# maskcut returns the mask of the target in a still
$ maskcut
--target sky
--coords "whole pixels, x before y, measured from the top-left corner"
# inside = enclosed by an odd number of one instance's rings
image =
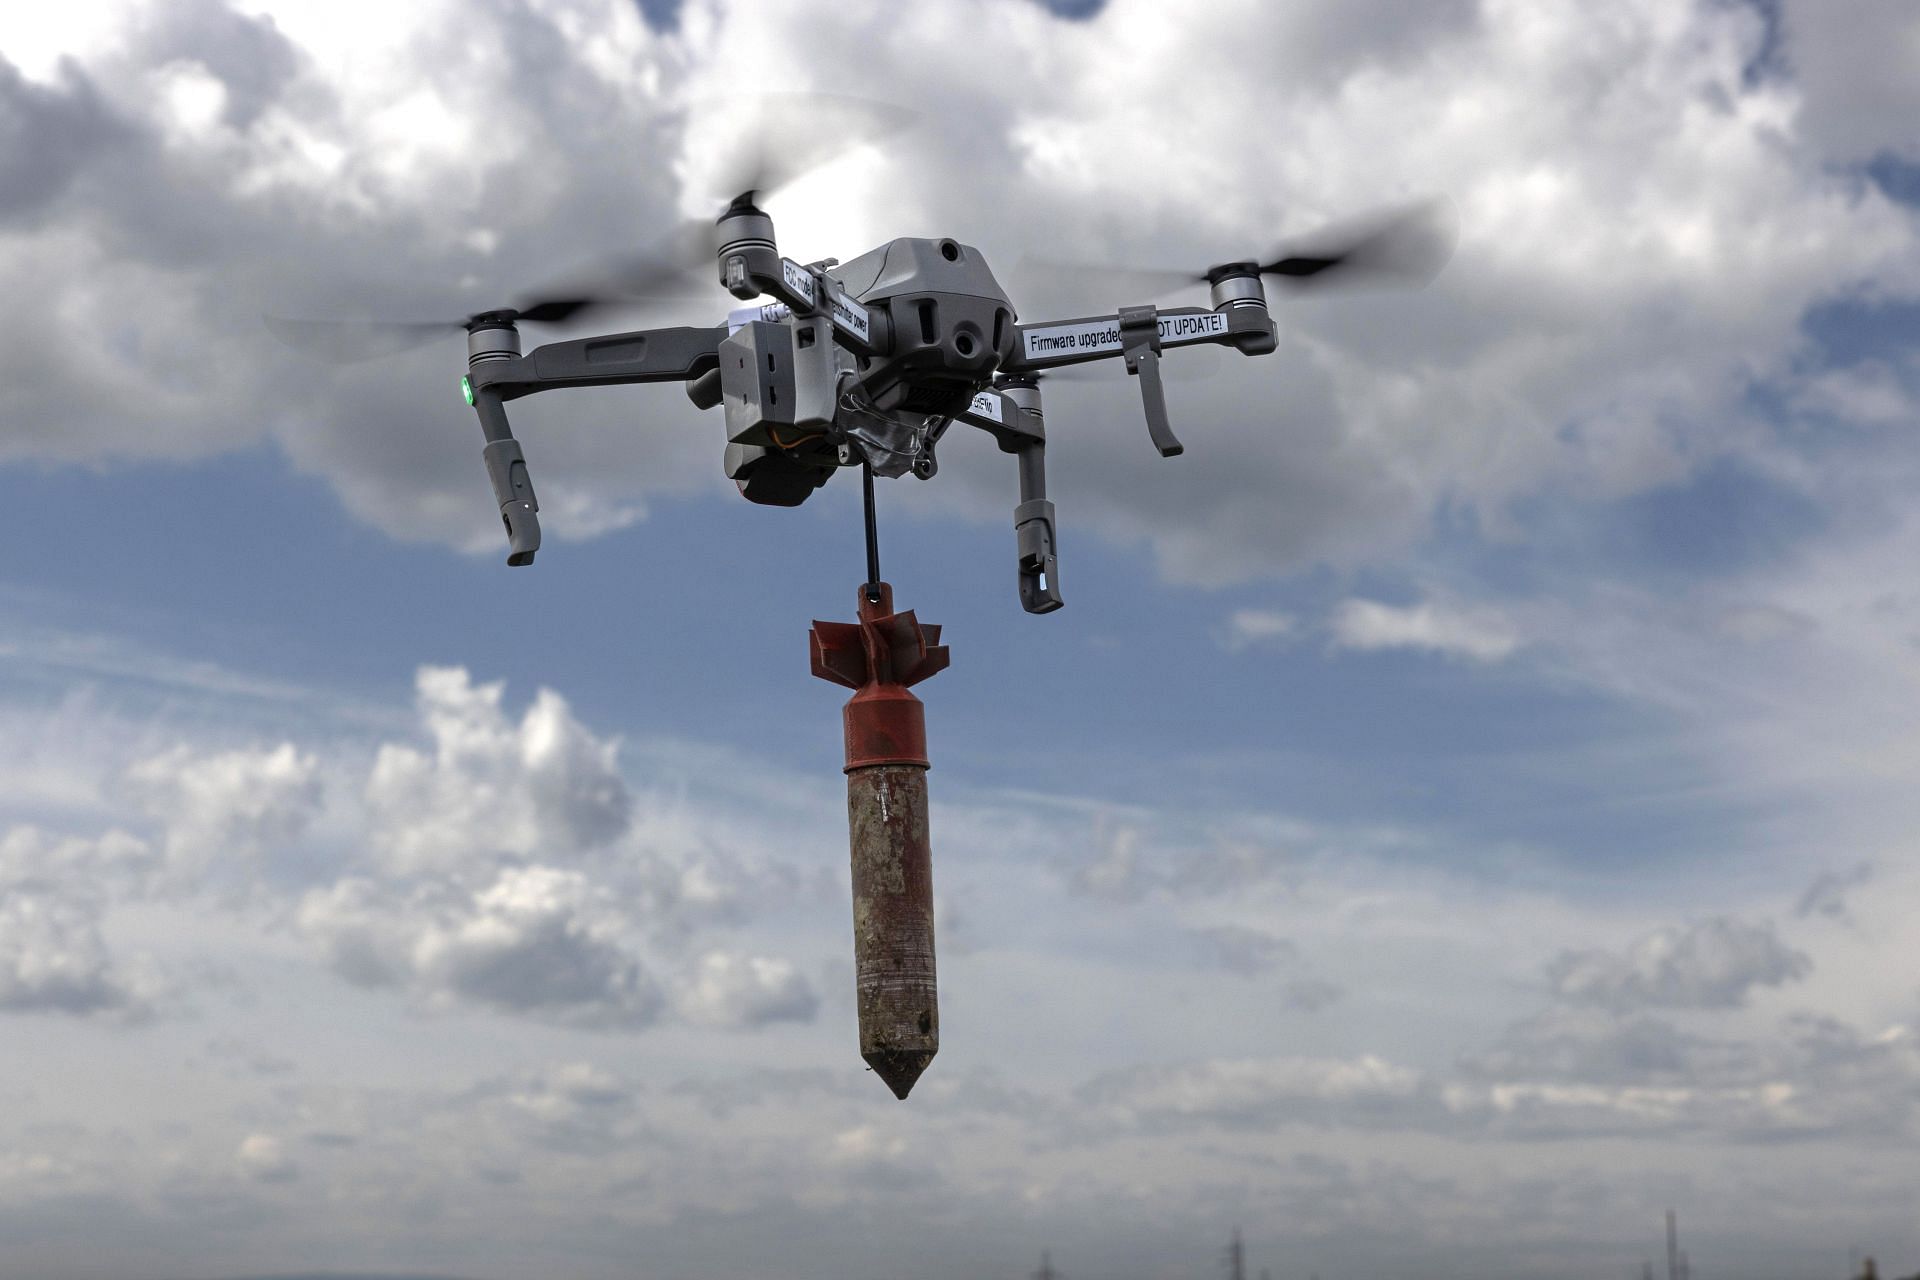
[[[1920,12],[1898,0],[1300,0],[1260,4],[650,0],[94,0],[10,16],[0,46],[0,465],[10,552],[0,566],[0,1278],[176,1280],[318,1272],[471,1277],[1023,1277],[1050,1255],[1072,1280],[1214,1277],[1230,1231],[1276,1277],[1628,1277],[1662,1254],[1669,1206],[1698,1275],[1837,1276],[1861,1253],[1895,1276],[1920,1270],[1920,790],[1920,75]],[[845,153],[768,200],[788,256],[850,258],[895,236],[951,236],[983,252],[1027,323],[1149,301],[1121,276],[1042,269],[1046,260],[1201,269],[1403,200],[1448,198],[1459,246],[1424,291],[1276,294],[1279,350],[1168,385],[1183,457],[1157,456],[1125,375],[1046,388],[1064,611],[1029,617],[1015,596],[1012,463],[982,434],[949,432],[937,477],[880,482],[882,562],[899,604],[944,627],[953,666],[926,683],[943,1048],[907,1103],[865,1073],[855,1044],[839,703],[805,660],[810,620],[851,618],[863,569],[857,487],[842,475],[798,510],[747,505],[721,473],[721,430],[671,386],[560,392],[515,405],[549,540],[532,568],[510,568],[460,380],[461,337],[350,364],[276,341],[261,317],[458,317],[642,246],[709,203],[758,93],[847,93],[909,109],[912,127]],[[535,335],[720,321],[731,300],[713,295]]]

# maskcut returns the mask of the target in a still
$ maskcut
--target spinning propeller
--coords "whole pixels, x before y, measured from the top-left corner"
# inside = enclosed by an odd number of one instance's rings
[[[1451,200],[1441,197],[1391,207],[1334,224],[1253,258],[1220,261],[1203,270],[1027,259],[1025,264],[1049,275],[1071,273],[1079,280],[1098,272],[1124,287],[1130,283],[1158,294],[1185,286],[1213,284],[1236,277],[1272,277],[1290,289],[1318,289],[1376,283],[1418,287],[1431,281],[1451,257],[1457,237],[1457,215]]]
[[[551,285],[509,307],[489,309],[453,319],[414,321],[264,317],[268,330],[288,345],[346,363],[406,350],[483,323],[561,323],[594,311],[677,301],[695,301],[711,296],[716,223],[710,216],[680,220],[642,252],[605,260],[575,273],[574,280],[592,279],[595,285]],[[759,95],[728,105],[736,132],[715,144],[719,160],[699,183],[716,205],[725,204],[728,214],[757,208],[757,202],[857,147],[879,141],[915,123],[917,116],[900,108],[834,95],[792,93]]]

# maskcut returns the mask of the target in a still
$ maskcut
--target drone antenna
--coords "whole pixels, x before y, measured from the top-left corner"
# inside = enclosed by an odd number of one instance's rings
[[[869,461],[862,461],[862,480],[867,578],[864,589],[866,598],[869,602],[877,604],[881,598],[882,585],[880,574],[873,470]]]

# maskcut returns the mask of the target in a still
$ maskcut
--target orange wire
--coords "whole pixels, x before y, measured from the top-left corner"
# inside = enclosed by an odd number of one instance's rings
[[[769,426],[767,430],[769,436],[777,447],[784,449],[792,449],[813,440],[818,439],[825,435],[824,431],[812,433],[790,442],[783,441],[775,428]]]

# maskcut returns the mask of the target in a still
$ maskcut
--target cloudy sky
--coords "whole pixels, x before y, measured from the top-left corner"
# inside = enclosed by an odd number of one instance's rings
[[[0,581],[0,1277],[200,1277],[300,1270],[576,1277],[1022,1277],[1046,1249],[1073,1280],[1211,1277],[1234,1224],[1273,1276],[1629,1276],[1658,1254],[1670,1205],[1699,1275],[1839,1275],[1856,1248],[1900,1275],[1920,1267],[1920,792],[1920,15],[1902,0],[1288,0],[1284,3],[499,0],[91,0],[10,16],[0,46],[0,440],[8,550]],[[453,339],[351,366],[279,345],[261,315],[430,317],[486,308],[701,212],[749,94],[778,88],[848,92],[917,109],[915,129],[833,161],[770,203],[788,254],[847,258],[895,235],[953,235],[988,254],[1029,322],[1147,300],[1022,265],[1027,256],[1182,266],[1251,255],[1343,215],[1439,193],[1459,211],[1459,251],[1428,290],[1286,300],[1278,354],[1170,387],[1184,457],[1158,458],[1125,377],[1048,389],[1065,611],[1029,618],[1014,596],[1011,465],[984,436],[949,435],[937,479],[882,482],[883,553],[901,604],[945,626],[954,666],[928,684],[944,1047],[910,1102],[896,1103],[855,1055],[838,703],[806,670],[808,620],[849,617],[861,572],[857,488],[842,477],[798,511],[750,507],[720,474],[721,433],[672,387],[554,394],[517,410],[550,538],[535,568],[509,570]],[[728,303],[715,298],[602,324],[715,323]]]

